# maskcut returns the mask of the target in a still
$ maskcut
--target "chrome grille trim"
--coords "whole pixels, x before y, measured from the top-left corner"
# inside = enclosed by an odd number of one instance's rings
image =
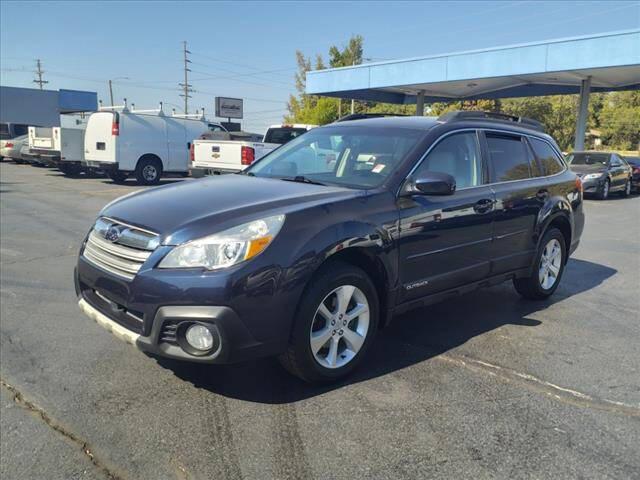
[[[136,248],[116,242],[111,242],[107,240],[94,228],[90,233],[88,237],[82,254],[85,259],[102,269],[128,280],[132,280],[152,253],[153,249],[145,250]],[[147,232],[103,217],[96,223],[106,221],[115,225],[122,226],[134,235],[137,231],[149,236]]]

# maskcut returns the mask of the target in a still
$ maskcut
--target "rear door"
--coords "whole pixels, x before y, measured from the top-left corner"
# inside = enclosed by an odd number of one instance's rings
[[[87,125],[84,143],[85,160],[89,161],[106,162],[116,162],[116,154],[117,144],[120,122],[120,114],[116,112],[97,112],[90,115]]]
[[[491,187],[485,183],[486,172],[483,163],[478,135],[474,129],[448,135],[438,141],[410,176],[417,179],[426,172],[441,172],[450,174],[456,179],[457,189],[453,195],[435,196],[417,195],[399,198],[398,203],[400,219],[399,247],[400,251],[401,301],[407,301],[483,279],[490,273],[490,249],[492,237],[492,224],[494,213],[494,197]]]
[[[538,217],[542,207],[549,196],[549,192],[539,164],[535,159],[525,137],[516,134],[492,131],[485,131],[483,136],[486,154],[489,160],[490,181],[496,198],[495,215],[493,230],[494,239],[491,246],[492,268],[492,275],[511,271],[529,266],[533,258],[536,246],[534,235]]]
[[[166,133],[168,152],[168,160],[164,167],[165,171],[186,171],[188,168],[188,159],[189,151],[187,145],[187,141],[185,121],[167,117],[165,122],[166,128]]]

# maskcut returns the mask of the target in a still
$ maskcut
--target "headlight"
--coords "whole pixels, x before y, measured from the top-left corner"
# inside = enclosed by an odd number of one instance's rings
[[[603,176],[603,173],[591,173],[593,174],[588,174],[583,177],[583,180],[592,180],[600,178]]]
[[[200,267],[212,270],[226,268],[257,256],[268,247],[282,227],[286,215],[277,215],[249,222],[222,232],[183,244],[174,248],[159,264],[159,268],[191,268]]]

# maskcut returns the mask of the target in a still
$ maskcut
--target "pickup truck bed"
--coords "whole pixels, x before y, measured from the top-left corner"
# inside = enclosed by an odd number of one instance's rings
[[[216,174],[221,173],[235,173],[243,170],[253,162],[281,145],[276,144],[229,139],[201,138],[194,141],[192,147],[191,168],[194,173]],[[220,135],[221,137],[234,138],[234,135]]]

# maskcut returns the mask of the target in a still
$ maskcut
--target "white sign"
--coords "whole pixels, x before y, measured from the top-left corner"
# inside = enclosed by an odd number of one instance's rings
[[[215,102],[215,115],[220,118],[228,118],[243,119],[243,99],[220,97],[216,97]]]

